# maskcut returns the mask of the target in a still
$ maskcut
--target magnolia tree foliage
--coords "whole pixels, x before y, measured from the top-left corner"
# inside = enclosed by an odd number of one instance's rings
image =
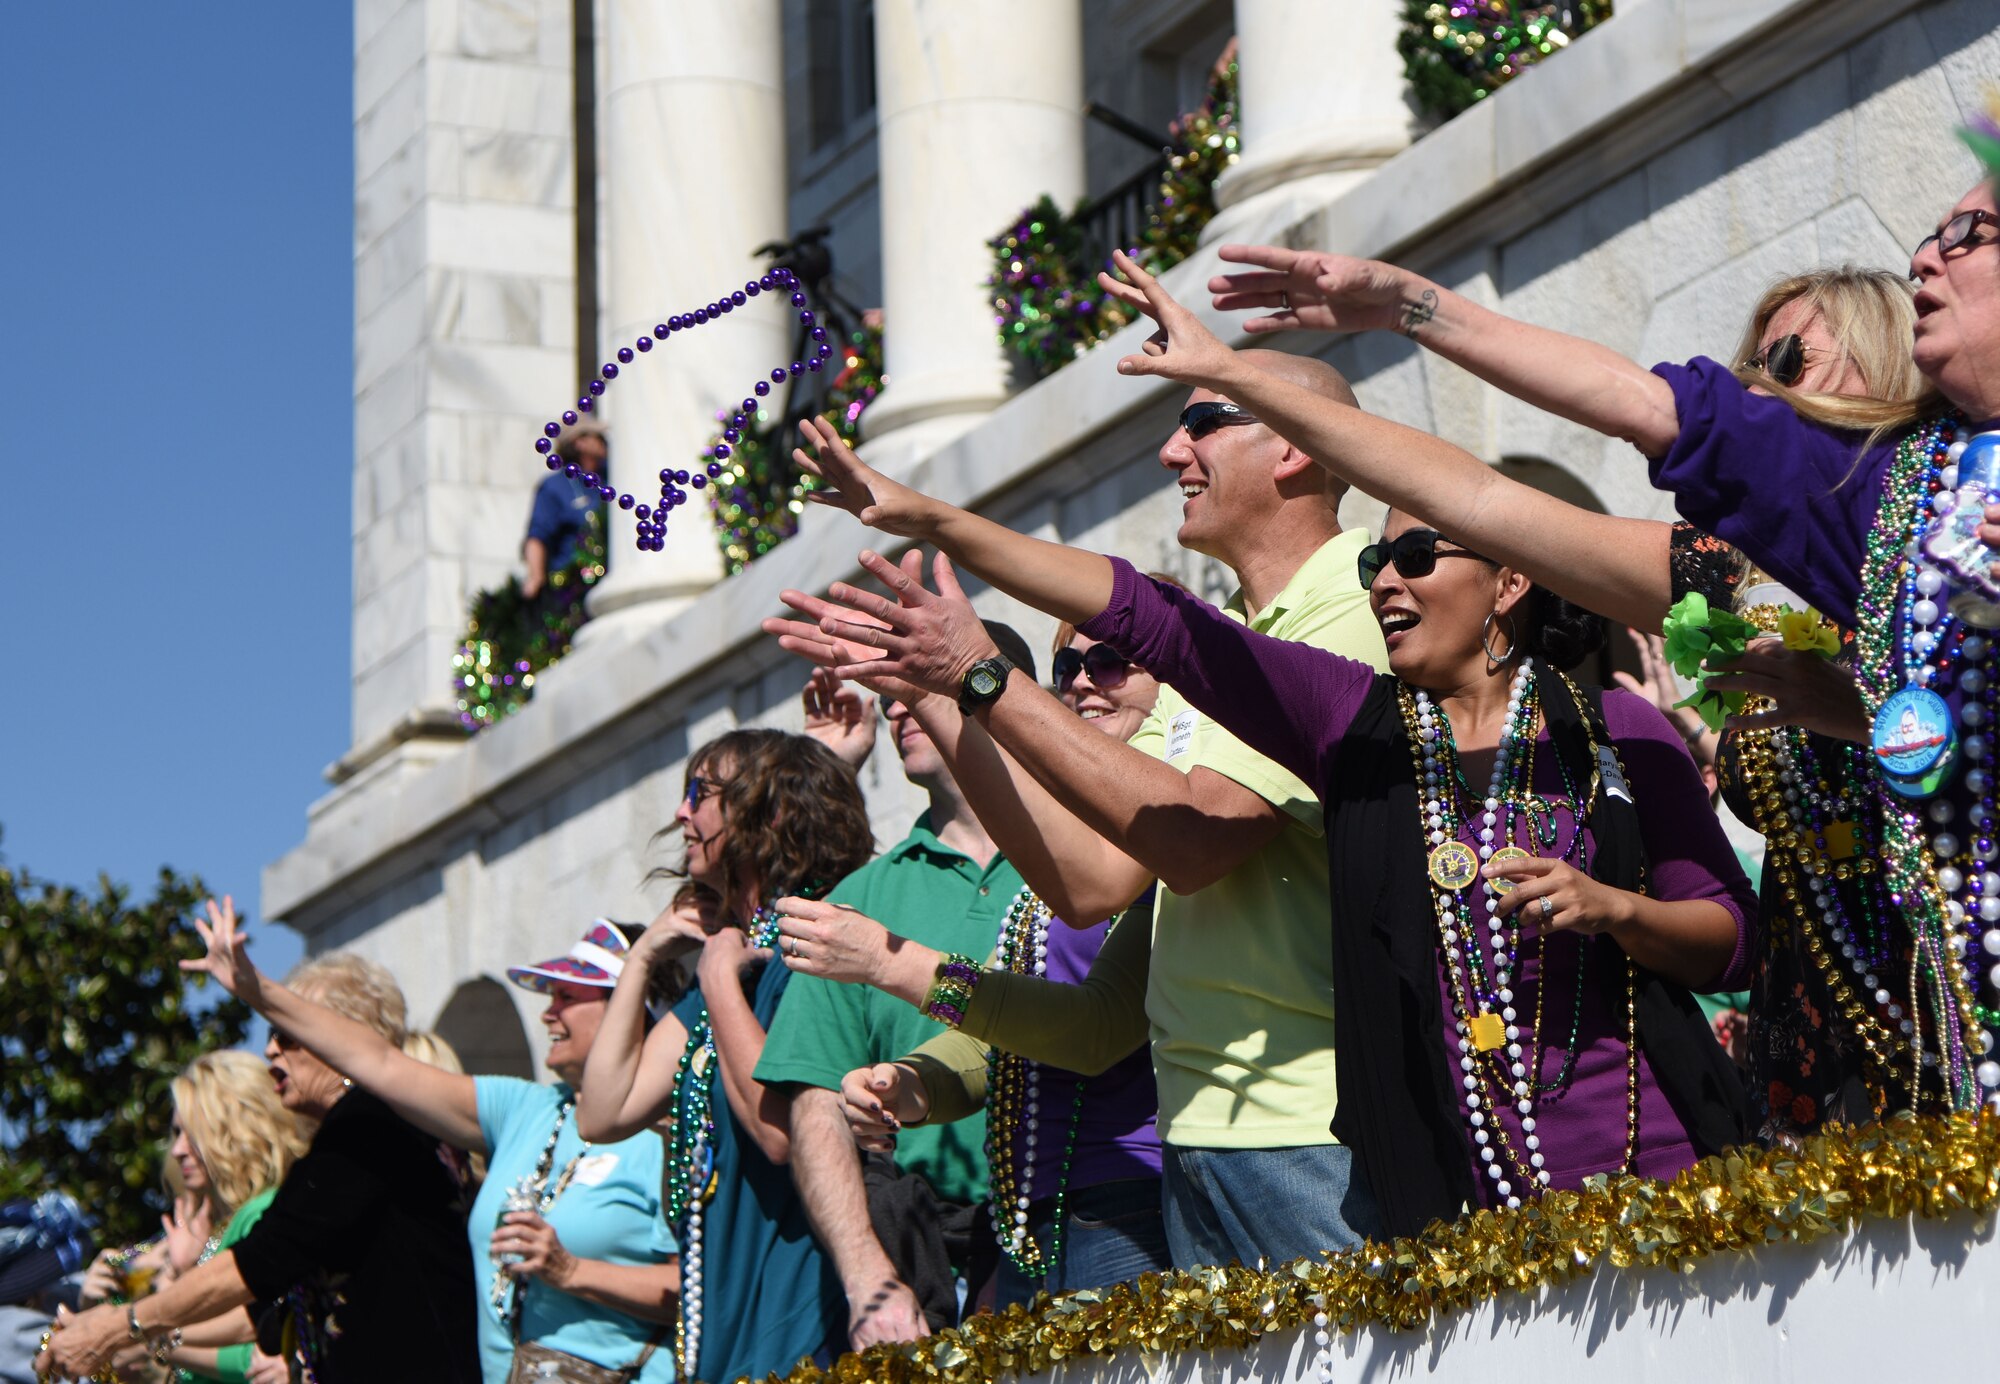
[[[158,1178],[172,1113],[170,1081],[195,1055],[242,1041],[248,1012],[231,999],[215,1006],[195,1004],[176,962],[201,952],[190,918],[207,894],[200,881],[163,868],[150,900],[134,904],[126,888],[101,876],[92,893],[32,879],[26,869],[0,861],[0,1147],[0,1200],[35,1196],[53,1187],[68,1191],[97,1222],[103,1243],[122,1243],[155,1235],[166,1200]]]

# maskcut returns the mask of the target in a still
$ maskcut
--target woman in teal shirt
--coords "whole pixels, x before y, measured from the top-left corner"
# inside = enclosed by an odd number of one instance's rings
[[[681,1287],[675,1246],[661,1206],[662,1149],[658,1136],[647,1130],[616,1141],[590,1142],[578,1133],[574,1092],[627,952],[628,938],[619,926],[599,919],[565,957],[509,971],[514,982],[549,996],[542,1020],[551,1041],[546,1064],[558,1077],[556,1085],[448,1072],[410,1057],[376,1031],[259,975],[243,950],[227,906],[202,967],[268,1020],[274,1029],[389,1105],[401,1117],[452,1147],[484,1153],[490,1167],[467,1224],[481,1293],[477,1332],[485,1384],[506,1384],[518,1344],[540,1355],[562,1353],[614,1372],[632,1369],[639,1384],[671,1384],[675,1377],[670,1346]]]
[[[612,1001],[583,1086],[579,1119],[586,1130],[605,1138],[660,1122],[668,1132],[667,1200],[683,1250],[686,1284],[684,1334],[676,1343],[685,1376],[720,1383],[784,1372],[827,1347],[846,1350],[846,1300],[838,1278],[816,1242],[787,1168],[790,1129],[783,1098],[752,1075],[792,972],[770,958],[776,915],[768,902],[791,893],[819,897],[872,854],[872,835],[854,772],[816,739],[746,728],[701,746],[689,760],[684,798],[676,816],[686,850],[683,872],[703,898],[717,905],[689,922],[687,889],[638,942]],[[664,969],[672,954],[696,943],[701,947],[695,986],[646,1036],[647,971]]]

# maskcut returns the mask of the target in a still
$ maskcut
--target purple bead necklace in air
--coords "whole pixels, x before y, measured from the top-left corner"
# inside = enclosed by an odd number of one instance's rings
[[[573,409],[562,412],[559,422],[548,422],[534,445],[550,469],[593,486],[604,500],[634,512],[637,523],[637,547],[643,551],[663,551],[669,513],[689,500],[689,491],[699,491],[721,474],[721,465],[757,414],[757,398],[768,396],[772,387],[809,371],[818,372],[834,351],[825,328],[819,326],[793,271],[780,266],[694,312],[673,316],[616,353],[616,362],[605,362]],[[766,379],[756,381],[753,397],[744,397],[731,417],[705,473],[672,468],[659,471],[660,495],[656,505],[636,503],[634,495],[600,483],[556,449],[564,430],[579,423],[579,415],[593,412],[596,400],[638,354],[650,353],[656,341],[719,319],[769,290],[787,292],[815,346],[809,359],[773,368]]]

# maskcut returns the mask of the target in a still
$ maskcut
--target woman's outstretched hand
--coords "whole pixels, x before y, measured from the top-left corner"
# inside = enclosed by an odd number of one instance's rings
[[[248,936],[240,929],[231,896],[225,895],[219,906],[213,898],[206,902],[207,922],[196,916],[194,926],[206,949],[203,957],[179,962],[180,970],[210,975],[230,994],[255,1009],[261,996],[261,976],[247,954]]]
[[[812,451],[797,447],[793,457],[803,470],[823,481],[822,487],[807,494],[808,501],[845,511],[880,532],[906,537],[927,538],[937,507],[928,496],[883,476],[864,463],[827,420],[808,418],[800,422],[800,433]]]
[[[1868,743],[1872,730],[1852,670],[1814,652],[1790,649],[1775,637],[1753,639],[1739,657],[1719,665],[1707,680],[1709,689],[1722,692],[1738,691],[1767,701],[1765,709],[1729,717],[1728,728],[1736,730],[1760,730],[1790,724],[1837,739]]]
[[[1121,251],[1115,251],[1112,260],[1123,279],[1101,271],[1097,279],[1104,292],[1139,311],[1155,323],[1158,329],[1144,343],[1142,354],[1123,357],[1118,363],[1119,372],[1129,375],[1152,375],[1222,391],[1236,354],[1161,286],[1158,280]]]
[[[1251,270],[1215,276],[1209,282],[1213,308],[1224,311],[1262,311],[1242,324],[1250,335],[1296,329],[1341,332],[1392,330],[1413,334],[1436,311],[1437,292],[1391,264],[1347,256],[1279,247],[1227,244],[1218,251],[1224,261],[1257,266]]]

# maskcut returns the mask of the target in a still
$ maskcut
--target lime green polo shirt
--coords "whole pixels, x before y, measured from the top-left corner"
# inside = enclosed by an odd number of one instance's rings
[[[937,840],[925,815],[902,842],[843,881],[827,898],[862,912],[898,934],[939,950],[983,958],[993,950],[1006,909],[1023,886],[1019,873],[998,852],[986,867]],[[755,1078],[766,1083],[793,1083],[837,1090],[843,1077],[855,1068],[900,1058],[946,1029],[909,1004],[863,985],[845,985],[806,975],[795,975],[770,1026]],[[898,1134],[896,1159],[900,1167],[923,1175],[940,1196],[963,1204],[987,1198],[984,1112],[950,1124],[915,1126]]]
[[[1321,806],[1305,782],[1245,745],[1163,685],[1156,707],[1130,744],[1185,772],[1201,766],[1239,783],[1279,809],[1289,820],[1273,840],[1228,875],[1191,896],[1158,889],[1146,1003],[1159,1097],[1161,1138],[1180,1147],[1271,1148],[1327,1144],[1336,1099],[1329,889]],[[1358,554],[1370,539],[1365,531],[1344,531],[1318,549],[1268,605],[1246,623],[1259,633],[1311,645],[1386,668],[1386,648],[1356,575]],[[1241,590],[1223,608],[1231,618],[1246,622]]]

